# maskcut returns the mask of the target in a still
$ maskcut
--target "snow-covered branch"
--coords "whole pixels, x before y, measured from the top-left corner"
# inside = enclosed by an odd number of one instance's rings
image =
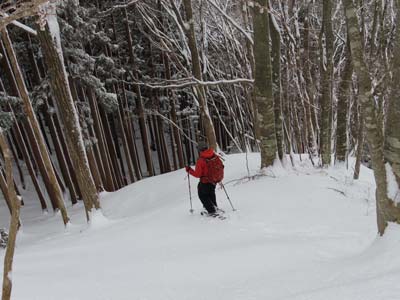
[[[178,125],[170,119],[166,117],[162,114],[159,112],[155,110],[146,110],[146,113],[150,115],[155,115],[160,117],[164,120],[171,124],[173,126],[177,128],[185,138],[194,144],[197,145],[197,142],[189,137],[179,126],[180,125]]]
[[[228,84],[233,84],[237,83],[246,84],[253,84],[254,80],[252,79],[240,78],[229,80],[206,81],[202,81],[198,80],[195,78],[190,78],[191,81],[175,84],[165,84],[155,83],[137,82],[133,82],[133,84],[141,86],[144,86],[153,89],[171,89],[184,88],[192,86],[214,86]],[[132,82],[127,82],[128,84],[132,84]]]
[[[35,15],[37,12],[39,7],[43,4],[48,2],[50,0],[35,0],[22,4],[24,5],[17,6],[13,12],[8,14],[3,10],[0,11],[2,16],[0,19],[0,30],[1,30],[6,26],[11,23],[20,19],[23,18]]]
[[[20,21],[13,20],[15,21],[11,21],[11,25],[12,24],[22,29],[31,34],[36,36],[37,34],[36,30],[33,29],[26,25],[19,22]],[[9,17],[9,14],[6,13],[2,11],[0,11],[0,16],[5,17]]]
[[[115,10],[127,8],[130,6],[135,4],[141,0],[132,0],[127,3],[124,4],[114,5],[110,8],[106,10],[99,13],[99,16],[105,16],[111,13]]]
[[[242,33],[251,44],[254,44],[253,38],[251,36],[247,31],[243,28],[233,19],[214,2],[214,0],[208,0],[208,2],[220,12],[230,23]]]

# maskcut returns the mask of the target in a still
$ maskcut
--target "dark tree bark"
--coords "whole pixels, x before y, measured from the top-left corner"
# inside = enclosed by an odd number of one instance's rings
[[[9,230],[9,234],[6,251],[4,258],[3,280],[2,293],[2,300],[8,300],[11,298],[12,284],[12,280],[11,278],[13,261],[15,248],[17,232],[19,228],[20,201],[18,197],[14,188],[13,180],[12,167],[12,160],[10,150],[9,148],[3,132],[0,132],[0,148],[2,152],[5,163],[5,170],[6,176],[5,176],[7,187],[7,197],[10,202],[12,212],[11,213],[11,217]]]
[[[20,96],[23,100],[25,113],[26,113],[28,122],[28,128],[32,130],[32,137],[40,150],[41,160],[45,166],[46,171],[42,175],[44,178],[49,177],[49,185],[48,187],[50,196],[56,203],[61,212],[62,217],[65,225],[68,223],[69,219],[64,205],[62,192],[59,185],[46,147],[42,133],[38,124],[36,116],[33,110],[27,89],[20,69],[17,60],[16,56],[6,29],[1,30],[2,39],[15,76],[15,80]]]
[[[279,32],[279,28],[276,28],[277,24],[273,21],[272,17],[274,16],[270,15],[270,25],[272,52],[272,78],[273,84],[274,106],[275,126],[278,155],[281,160],[283,159],[283,129],[282,124],[283,120],[282,113],[281,88],[281,77],[280,73],[281,67],[281,37]]]
[[[331,152],[332,108],[332,89],[333,67],[333,44],[334,40],[332,26],[332,0],[323,0],[323,33],[325,37],[326,66],[324,63],[324,56],[321,57],[321,71],[322,75],[321,82],[322,93],[321,98],[321,146],[322,166],[328,166],[331,162]]]
[[[106,191],[113,191],[117,189],[114,182],[113,177],[112,167],[109,161],[109,153],[106,141],[105,142],[104,133],[102,127],[102,122],[99,113],[96,101],[96,97],[94,92],[91,88],[87,90],[88,101],[90,106],[93,123],[94,130],[96,134],[97,140],[97,146],[99,147],[99,151],[101,156],[101,161],[104,169],[103,180],[105,187]]]
[[[148,139],[148,134],[145,120],[146,116],[145,117],[144,107],[141,95],[141,90],[138,85],[134,85],[134,89],[136,94],[136,105],[137,113],[139,117],[139,125],[141,133],[144,155],[145,155],[147,170],[149,176],[154,176],[153,169],[153,164],[151,155],[150,146]],[[138,78],[138,73],[136,69],[135,62],[135,57],[131,31],[129,24],[128,14],[126,9],[124,9],[125,22],[125,26],[129,50],[130,62],[133,69],[132,73],[136,77],[134,78]]]
[[[347,144],[348,146],[347,137],[347,123],[349,107],[350,88],[352,77],[353,70],[351,62],[350,53],[347,44],[345,65],[343,71],[340,84],[339,83],[338,96],[337,118],[336,149],[336,158],[338,162],[343,162],[346,160],[347,152]]]

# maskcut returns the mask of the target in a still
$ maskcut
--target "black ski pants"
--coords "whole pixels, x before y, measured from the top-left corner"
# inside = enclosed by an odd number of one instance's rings
[[[217,208],[216,197],[215,193],[216,185],[215,185],[211,183],[205,183],[199,182],[198,187],[198,195],[204,207],[207,211],[209,213],[215,213]]]

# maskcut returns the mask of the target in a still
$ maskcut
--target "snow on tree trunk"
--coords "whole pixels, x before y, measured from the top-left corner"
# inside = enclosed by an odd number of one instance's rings
[[[385,146],[384,150],[385,158],[390,164],[397,180],[398,184],[400,184],[400,120],[400,88],[399,84],[400,80],[400,8],[400,0],[396,0],[397,8],[397,16],[396,33],[393,52],[394,54],[391,65],[393,72],[391,91],[387,112],[385,139]]]
[[[344,0],[344,5],[351,50],[353,66],[358,78],[359,86],[359,93],[358,98],[360,102],[365,122],[366,137],[370,152],[376,185],[377,222],[379,234],[383,235],[388,222],[400,222],[400,209],[395,206],[393,201],[388,197],[388,183],[384,161],[383,144],[383,135],[381,126],[377,118],[377,110],[375,106],[375,101],[372,95],[372,84],[365,61],[363,57],[363,50],[362,37],[359,31],[359,27],[357,17],[357,11],[352,0]]]
[[[257,107],[258,129],[258,137],[260,141],[261,159],[261,169],[272,165],[276,157],[277,145],[275,129],[274,99],[272,85],[272,71],[269,41],[269,20],[267,4],[267,0],[259,0],[255,2],[253,23],[254,31],[254,46],[255,68],[255,79],[254,88]]]
[[[192,63],[192,72],[194,77],[198,80],[202,81],[202,76],[200,60],[197,46],[196,39],[194,24],[194,19],[191,0],[183,0],[186,16],[185,30],[188,41],[189,48],[191,53]],[[200,114],[203,124],[209,145],[214,149],[218,148],[216,136],[214,128],[208,107],[205,90],[203,86],[197,85],[195,89],[199,102]]]
[[[55,4],[53,1],[46,9],[46,17],[47,23],[44,30],[39,30],[38,34],[44,59],[49,71],[49,79],[52,93],[56,101],[59,115],[67,132],[66,136],[67,146],[71,156],[77,178],[78,184],[81,191],[85,207],[87,219],[89,221],[92,208],[100,209],[100,205],[97,190],[90,169],[86,153],[77,113],[72,96],[68,80],[68,76],[65,69],[63,56],[60,39],[60,35]]]

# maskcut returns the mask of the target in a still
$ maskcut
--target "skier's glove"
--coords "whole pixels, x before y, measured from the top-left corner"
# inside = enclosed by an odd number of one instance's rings
[[[188,172],[192,169],[188,166],[185,166],[186,173],[187,172]]]

